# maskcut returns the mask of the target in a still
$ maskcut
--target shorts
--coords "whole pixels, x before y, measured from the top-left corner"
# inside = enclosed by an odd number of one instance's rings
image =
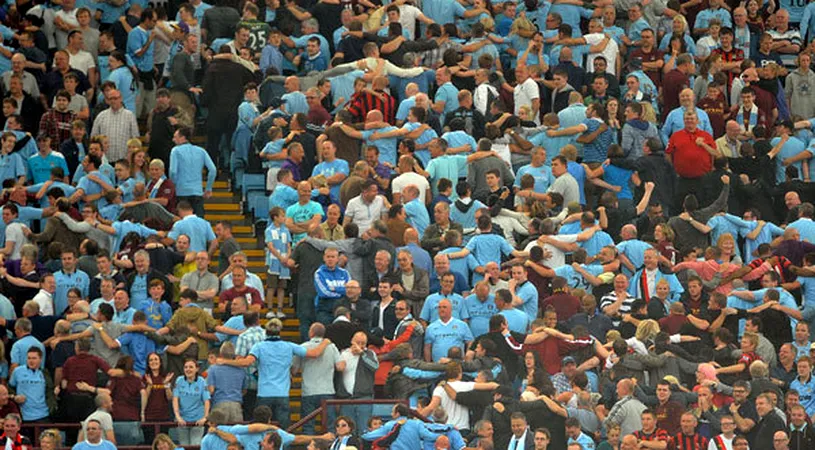
[[[267,289],[271,290],[275,290],[279,288],[282,289],[286,289],[287,285],[287,281],[290,278],[282,278],[279,274],[275,274],[269,273],[267,277]]]

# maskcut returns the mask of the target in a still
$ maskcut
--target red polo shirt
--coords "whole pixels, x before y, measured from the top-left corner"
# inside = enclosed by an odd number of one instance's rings
[[[705,131],[698,128],[694,132],[690,132],[686,129],[679,130],[672,135],[669,141],[666,153],[672,156],[673,165],[678,176],[685,178],[698,178],[712,170],[712,156],[702,147],[696,144],[696,139],[702,137],[708,146],[715,148],[715,142],[712,136]]]

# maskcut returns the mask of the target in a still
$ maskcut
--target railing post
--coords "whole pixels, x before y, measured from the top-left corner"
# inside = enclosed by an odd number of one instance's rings
[[[326,399],[324,397],[321,401],[321,406],[322,410],[321,415],[321,420],[323,431],[322,429],[323,433],[324,433],[328,431],[328,416],[329,416],[327,407],[328,408],[329,407]]]

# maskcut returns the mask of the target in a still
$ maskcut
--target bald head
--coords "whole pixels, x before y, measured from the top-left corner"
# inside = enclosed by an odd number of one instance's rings
[[[406,244],[413,243],[417,243],[419,242],[419,238],[418,234],[416,230],[412,228],[410,228],[405,231],[404,236],[404,240]]]
[[[369,122],[374,122],[381,121],[383,120],[383,116],[380,110],[372,110],[367,113],[366,117],[366,121]]]

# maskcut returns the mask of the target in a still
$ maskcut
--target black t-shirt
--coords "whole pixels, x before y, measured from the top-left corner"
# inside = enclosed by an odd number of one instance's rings
[[[471,345],[471,349],[475,351],[476,345],[483,339],[492,340],[496,347],[496,356],[501,360],[505,367],[508,376],[512,379],[519,373],[520,367],[520,359],[516,353],[512,350],[503,335],[499,332],[490,332],[478,337]],[[527,336],[519,333],[510,332],[511,336],[518,344],[522,344]]]
[[[342,26],[341,17],[342,10],[345,8],[340,4],[331,4],[323,2],[319,2],[313,7],[310,12],[313,17],[318,20],[320,33],[324,36],[329,43],[330,49],[334,50],[333,32]]]

